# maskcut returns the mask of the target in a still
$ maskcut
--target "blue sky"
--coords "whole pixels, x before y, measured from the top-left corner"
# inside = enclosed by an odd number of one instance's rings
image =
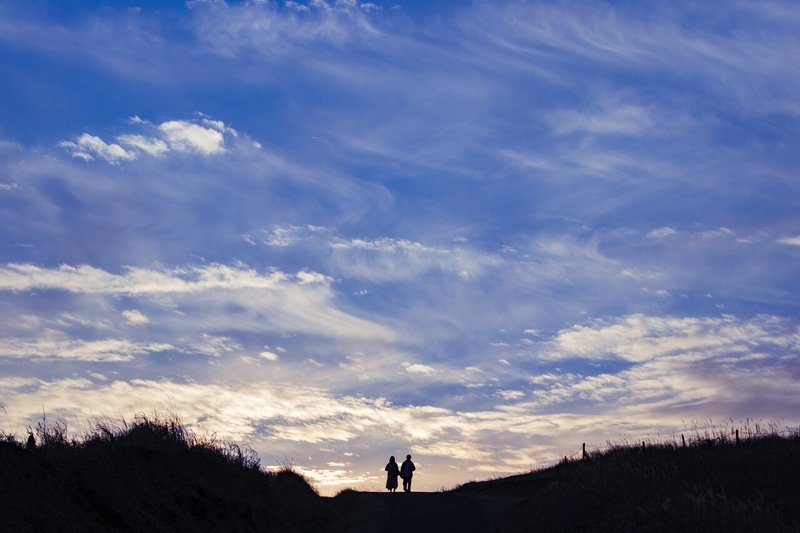
[[[80,431],[94,416],[129,417],[138,412],[176,410],[190,426],[253,445],[267,465],[292,460],[328,495],[346,487],[380,489],[387,456],[413,454],[423,490],[544,465],[588,443],[647,438],[679,431],[696,421],[760,418],[795,424],[799,405],[800,183],[800,7],[790,2],[369,2],[315,0],[231,2],[0,2],[0,367],[1,427],[20,433],[46,409]]]

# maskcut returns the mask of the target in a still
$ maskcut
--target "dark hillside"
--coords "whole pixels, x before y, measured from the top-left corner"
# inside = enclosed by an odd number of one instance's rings
[[[396,531],[595,532],[629,532],[800,531],[800,435],[760,437],[735,442],[723,439],[699,439],[687,447],[663,444],[646,447],[618,447],[576,461],[517,476],[466,484],[452,492],[396,494],[344,491],[334,498],[321,498],[302,476],[290,470],[266,474],[253,451],[211,438],[198,438],[174,420],[149,420],[143,417],[122,429],[102,424],[79,440],[67,440],[65,426],[38,426],[38,445],[29,448],[14,438],[0,434],[0,531],[88,531],[353,532],[374,533]]]
[[[592,456],[588,460],[559,465],[542,471],[495,480],[465,484],[456,491],[471,496],[483,505],[497,532],[597,532],[687,531],[707,532],[718,531],[765,532],[800,531],[800,436],[786,438],[772,436],[741,441],[738,445],[730,442],[698,442],[686,448],[676,446],[622,447]]]
[[[132,426],[116,429],[101,425],[84,439],[68,441],[63,426],[39,427],[39,444],[34,450],[7,436],[0,444],[0,529],[7,531],[222,531],[226,532],[285,531],[326,531],[323,501],[302,477],[289,470],[273,474],[262,472],[256,455],[250,450],[208,439],[198,439],[175,421],[153,421],[140,417]]]

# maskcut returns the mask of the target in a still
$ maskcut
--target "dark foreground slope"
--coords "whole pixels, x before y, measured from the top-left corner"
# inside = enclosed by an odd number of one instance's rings
[[[79,441],[67,441],[65,429],[39,429],[40,444],[30,450],[13,438],[0,439],[0,531],[102,531],[339,532],[372,533],[403,531],[513,532],[768,531],[800,531],[800,437],[770,437],[746,440],[737,445],[729,442],[701,443],[684,447],[617,448],[590,458],[527,474],[464,485],[453,491],[434,493],[388,494],[345,491],[334,498],[321,498],[301,476],[289,470],[278,473],[264,473],[255,454],[237,446],[195,437],[176,422],[140,419],[132,425],[112,430],[102,425]]]
[[[39,433],[45,442],[31,450],[7,437],[0,445],[0,531],[75,531],[207,531],[242,532],[279,531],[294,532],[327,530],[326,510],[321,499],[301,476],[289,471],[271,474],[262,471],[254,454],[235,445],[197,439],[177,423],[142,419],[121,430],[102,427],[81,441],[67,441],[58,429]]]
[[[335,498],[341,531],[349,533],[485,533],[493,529],[484,510],[471,496],[452,492],[373,493],[350,491],[344,491]]]
[[[538,472],[484,482],[468,483],[455,491],[476,498],[487,514],[496,532],[637,532],[650,531],[713,532],[718,531],[765,532],[800,531],[800,437],[784,438],[774,436],[743,441],[739,444],[700,442],[687,448],[672,446],[657,446],[644,449],[630,447],[614,449],[586,460],[562,465]]]

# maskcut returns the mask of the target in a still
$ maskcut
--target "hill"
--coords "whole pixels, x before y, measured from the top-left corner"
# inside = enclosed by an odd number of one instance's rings
[[[39,445],[30,448],[11,436],[0,434],[0,531],[100,531],[345,532],[438,531],[552,532],[697,531],[800,531],[800,436],[761,436],[736,443],[723,439],[694,441],[688,447],[663,444],[643,448],[622,446],[575,461],[520,475],[466,484],[448,492],[381,494],[345,490],[334,498],[321,498],[302,476],[288,468],[276,473],[263,472],[254,451],[236,445],[193,435],[176,420],[153,420],[142,417],[120,428],[101,423],[81,439],[67,439],[65,426],[38,426]]]
[[[78,440],[68,440],[64,425],[38,426],[39,445],[31,449],[6,434],[0,443],[0,530],[25,532],[134,531],[162,532],[201,531],[242,532],[279,531],[294,532],[327,531],[326,508],[313,488],[298,474],[288,469],[275,473],[264,472],[255,453],[246,448],[208,438],[202,439],[189,432],[176,420],[155,420],[139,417],[133,424],[119,428],[99,423],[93,432]]]
[[[800,438],[796,435],[787,438],[771,435],[744,440],[737,444],[726,440],[700,440],[689,446],[659,445],[646,447],[617,447],[584,460],[560,465],[541,471],[489,481],[468,483],[455,491],[470,496],[484,508],[496,532],[633,532],[656,531],[707,532],[718,531],[765,532],[800,531]]]

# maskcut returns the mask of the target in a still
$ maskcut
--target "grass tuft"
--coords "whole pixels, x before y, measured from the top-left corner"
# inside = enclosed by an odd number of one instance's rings
[[[47,420],[44,416],[31,431],[36,441],[35,447],[27,447],[14,436],[0,431],[0,487],[8,487],[14,490],[0,490],[0,523],[10,531],[288,531],[327,531],[329,509],[305,477],[295,471],[266,472],[261,467],[259,457],[252,448],[219,439],[216,434],[199,435],[184,426],[176,415],[162,417],[139,414],[131,421],[115,422],[107,418],[99,418],[78,438],[69,437],[67,424],[62,420]]]

